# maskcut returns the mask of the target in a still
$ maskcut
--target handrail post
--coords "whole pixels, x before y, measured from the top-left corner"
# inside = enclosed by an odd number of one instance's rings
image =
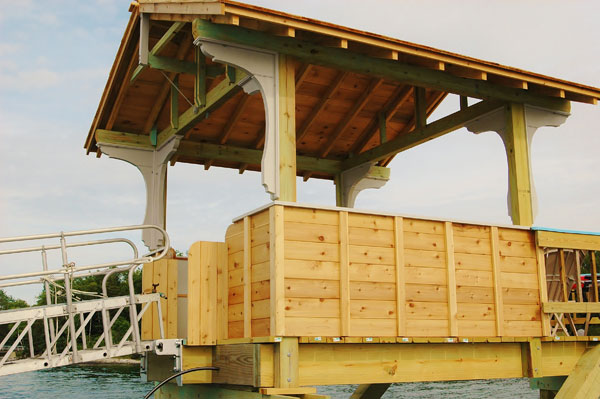
[[[141,340],[138,322],[137,311],[136,305],[135,292],[133,280],[133,271],[137,265],[132,265],[128,273],[129,296],[130,306],[130,322],[133,329],[133,337],[135,346],[137,352],[141,352],[142,348],[141,344]]]
[[[75,323],[73,313],[72,294],[70,284],[71,284],[71,280],[69,276],[69,268],[67,255],[66,250],[66,242],[65,237],[63,232],[61,232],[60,243],[61,241],[61,252],[62,256],[63,266],[65,270],[64,277],[64,281],[65,293],[67,304],[67,309],[69,326],[71,346],[72,352],[72,358],[73,362],[77,362],[79,360],[77,344]]]
[[[50,286],[47,279],[44,279],[44,285],[46,300],[46,305],[50,305],[52,302],[50,290]],[[48,271],[47,253],[45,248],[43,245],[41,250],[43,270]],[[52,319],[48,317],[47,322],[49,322],[49,327],[50,337],[51,341],[54,341],[55,336],[54,323]],[[54,349],[51,353],[55,353]],[[48,347],[49,352],[51,347]]]

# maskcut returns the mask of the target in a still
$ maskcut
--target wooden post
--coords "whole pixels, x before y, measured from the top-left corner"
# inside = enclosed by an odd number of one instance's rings
[[[539,245],[536,249],[536,253],[538,273],[538,279],[540,298],[540,303],[544,303],[548,302],[548,296],[547,281],[545,259],[544,251]],[[549,315],[541,311],[542,333],[543,336],[550,336],[550,324]]]
[[[278,200],[296,202],[296,140],[295,117],[295,63],[291,57],[281,54],[280,53],[279,58],[279,149],[280,195]]]
[[[251,264],[252,260],[251,251],[252,250],[251,243],[251,228],[250,217],[246,216],[243,220],[244,230],[243,237],[243,276],[244,288],[243,293],[244,315],[243,319],[244,325],[244,337],[251,337],[252,333],[251,329],[252,313],[251,292],[252,288],[251,281]]]
[[[270,229],[270,334],[274,336],[280,336],[284,335],[285,329],[285,320],[284,263],[284,208],[280,205],[274,205],[269,209]]]
[[[447,278],[447,284],[448,292],[447,290],[448,310],[449,324],[448,324],[450,336],[458,336],[457,311],[456,275],[455,265],[454,248],[453,226],[451,222],[445,222],[445,234]]]
[[[380,399],[387,390],[391,384],[387,383],[381,384],[367,384],[359,385],[349,399]]]
[[[406,296],[405,273],[404,244],[404,236],[403,217],[394,217],[394,240],[395,262],[396,303],[397,321],[397,335],[402,336],[406,335]]]
[[[290,388],[299,386],[299,351],[298,338],[294,337],[284,337],[280,343],[275,348],[275,358],[274,364],[275,368],[274,373],[274,384],[276,388]]]
[[[340,314],[341,336],[350,336],[350,302],[349,259],[349,251],[348,218],[348,212],[341,211],[343,212],[339,212],[339,226],[340,276]]]
[[[499,243],[499,235],[497,226],[492,226],[490,230],[491,240],[492,265],[494,292],[495,318],[496,332],[497,336],[504,336],[504,317],[503,302],[501,278]]]
[[[515,225],[531,226],[533,223],[533,213],[531,191],[530,170],[530,164],[528,146],[527,129],[524,104],[509,103],[506,108],[506,127],[504,137],[504,142],[508,159],[510,203],[512,220]]]

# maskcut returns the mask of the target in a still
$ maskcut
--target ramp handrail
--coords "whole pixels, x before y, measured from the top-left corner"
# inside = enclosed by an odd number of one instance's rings
[[[156,225],[134,225],[78,231],[0,238],[0,244],[52,239],[60,239],[58,244],[37,246],[0,250],[0,256],[4,255],[37,252],[41,254],[42,271],[30,272],[0,276],[0,281],[8,281],[0,284],[1,288],[44,283],[47,305],[51,305],[50,284],[56,285],[58,281],[63,281],[66,303],[67,323],[58,331],[54,331],[53,320],[44,314],[43,318],[45,330],[47,348],[42,356],[49,356],[56,347],[58,336],[68,327],[70,341],[60,357],[64,357],[66,351],[71,350],[73,362],[81,361],[78,355],[77,339],[81,334],[84,349],[86,348],[85,326],[91,319],[92,312],[84,321],[83,314],[74,309],[72,283],[75,278],[102,275],[102,298],[108,299],[106,282],[111,275],[121,272],[128,272],[127,282],[129,294],[128,304],[131,326],[119,345],[119,350],[130,334],[137,353],[142,351],[142,346],[138,322],[143,312],[148,308],[149,302],[145,305],[139,315],[136,306],[139,302],[134,290],[133,273],[137,266],[159,260],[166,255],[170,247],[170,240],[165,230]],[[78,266],[68,260],[67,248],[126,243],[132,250],[132,258],[127,260]],[[155,229],[163,235],[163,246],[140,257],[137,246],[130,240],[125,238],[110,238],[67,243],[67,238],[138,230]],[[109,310],[103,305],[101,311],[102,315],[103,333],[94,346],[94,350],[103,339],[109,353],[112,345],[112,337],[111,328],[122,309],[111,320]],[[29,340],[30,356],[34,357],[33,341],[31,329],[34,319],[29,319],[25,331],[21,332],[9,351],[0,360],[0,367],[5,364],[9,356],[27,332]],[[49,270],[47,254],[48,250],[60,250],[62,257],[62,267]],[[3,346],[20,323],[15,323],[7,336],[2,341]],[[81,327],[76,329],[75,316],[78,312],[81,318]],[[159,322],[161,338],[164,338],[163,325]],[[158,302],[158,312],[160,317],[161,310]],[[23,280],[33,277],[40,277],[36,279]]]

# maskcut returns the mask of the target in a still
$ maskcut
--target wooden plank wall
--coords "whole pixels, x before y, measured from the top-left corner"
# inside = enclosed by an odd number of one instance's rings
[[[533,233],[523,230],[341,211],[277,206],[237,222],[227,231],[228,265],[228,338],[270,336],[269,316],[277,310],[269,284],[270,274],[283,268],[283,324],[274,335],[297,336],[380,336],[447,337],[542,336],[542,322],[537,256]],[[276,223],[281,223],[283,239],[271,231]],[[282,211],[281,222],[273,216],[275,207]],[[283,255],[272,252],[276,245]]]
[[[227,330],[227,338],[238,338],[256,336],[270,336],[270,235],[269,210],[243,219],[230,226],[226,234],[226,241],[228,261],[226,281],[228,294],[227,311],[228,315]]]
[[[223,300],[222,289],[223,283],[219,286],[219,275],[226,262],[226,247],[224,242],[208,242],[201,241],[193,243],[189,251],[188,266],[188,294],[187,345],[215,345],[219,336],[223,334],[223,323],[221,319],[223,317],[222,306],[218,300]]]
[[[184,337],[178,337],[178,304],[183,298],[181,292],[186,292],[178,286],[178,274],[180,268],[187,268],[187,260],[183,258],[164,258],[154,262],[143,265],[142,276],[142,293],[152,293],[155,286],[155,291],[164,294],[166,298],[161,298],[161,303],[162,321],[165,334],[165,338],[186,338]],[[158,320],[158,310],[156,304],[152,304],[143,316],[141,326],[141,336],[143,340],[149,340],[160,339],[160,328]]]

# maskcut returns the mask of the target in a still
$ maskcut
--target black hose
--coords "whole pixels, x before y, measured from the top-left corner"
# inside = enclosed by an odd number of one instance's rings
[[[220,369],[217,367],[195,367],[197,368],[193,368],[186,370],[181,371],[169,377],[154,387],[149,393],[145,395],[144,399],[147,399],[165,384],[171,380],[180,376],[191,372],[200,371],[212,370],[213,371],[217,371]]]

